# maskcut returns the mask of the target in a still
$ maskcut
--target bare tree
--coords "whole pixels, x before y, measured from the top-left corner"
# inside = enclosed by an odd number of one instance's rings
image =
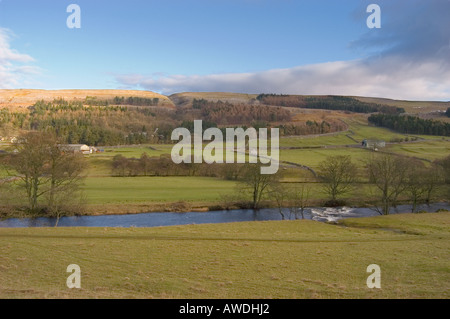
[[[450,155],[448,155],[448,156],[442,159],[435,161],[434,163],[441,167],[442,171],[442,175],[441,177],[444,181],[446,185],[445,185],[447,189],[447,197],[450,198]]]
[[[319,164],[320,177],[323,183],[324,192],[330,196],[330,203],[337,203],[338,197],[348,193],[352,189],[356,176],[357,168],[351,161],[350,156],[345,156],[339,155],[337,156],[331,156],[327,158]]]
[[[37,212],[38,203],[38,199],[49,189],[42,187],[50,182],[50,176],[47,174],[49,154],[51,150],[52,141],[50,136],[44,136],[44,134],[36,134],[28,133],[28,134],[20,136],[14,146],[13,154],[7,158],[7,167],[13,170],[8,173],[25,190],[29,211],[33,213]]]
[[[269,191],[268,189],[269,196],[275,200],[278,210],[281,216],[282,220],[285,220],[286,218],[285,214],[283,210],[285,207],[287,203],[286,202],[289,198],[289,192],[285,185],[284,185],[279,181],[275,181],[277,182],[272,183],[269,186]]]
[[[269,196],[275,200],[278,210],[283,220],[287,219],[286,217],[284,209],[288,208],[289,212],[289,219],[291,219],[292,214],[296,219],[300,219],[298,215],[300,212],[302,220],[304,217],[304,212],[309,203],[310,187],[303,185],[300,187],[290,187],[286,184],[281,183],[279,180],[275,180],[274,182],[269,185],[269,190],[268,192]]]
[[[435,195],[436,190],[440,187],[445,183],[445,173],[444,169],[440,166],[434,163],[432,163],[430,168],[428,169],[428,173],[425,177],[426,192],[425,197],[425,201],[427,205],[431,205],[430,204],[433,199]]]
[[[139,170],[144,176],[148,176],[150,174],[151,164],[151,160],[149,156],[148,156],[146,152],[142,153],[140,158],[139,159]]]
[[[278,174],[261,174],[261,164],[253,164],[247,163],[243,168],[241,178],[238,184],[239,191],[246,192],[250,193],[251,197],[251,203],[253,209],[258,209],[262,198],[264,194],[268,191],[270,185],[278,180]]]
[[[79,186],[83,177],[82,173],[86,167],[86,163],[82,155],[64,151],[55,135],[48,133],[43,133],[31,132],[20,136],[14,146],[13,153],[7,157],[6,163],[12,178],[19,188],[25,190],[27,201],[28,211],[34,214],[44,211],[51,215],[52,213],[60,214],[62,207],[67,207],[68,203],[75,199],[75,195],[79,190]]]
[[[417,205],[425,201],[425,196],[427,193],[428,188],[427,181],[427,175],[430,173],[423,163],[417,160],[414,160],[414,169],[408,170],[407,175],[407,186],[405,190],[409,197],[411,201],[412,206],[411,208],[411,212],[415,212],[417,208]]]
[[[303,184],[301,187],[296,187],[290,191],[289,197],[292,201],[292,205],[290,207],[291,213],[293,213],[295,217],[295,219],[298,219],[298,214],[300,211],[303,220],[304,218],[304,212],[306,208],[309,204],[310,193],[311,189],[306,185]]]
[[[396,207],[399,195],[406,191],[409,185],[408,180],[408,174],[410,170],[410,163],[409,159],[389,154],[377,154],[370,158],[367,164],[367,170],[369,177],[369,181],[374,185],[376,194],[375,195],[378,199],[374,209],[382,215],[388,215],[391,207]]]
[[[445,181],[444,172],[443,168],[439,165],[432,163],[431,166],[427,167],[420,161],[414,161],[413,167],[411,167],[409,175],[409,184],[407,190],[410,196],[412,203],[412,212],[415,212],[418,204],[425,203],[429,206],[434,196],[434,195],[439,186],[441,186]]]
[[[76,212],[80,211],[83,206],[84,199],[80,189],[80,186],[85,177],[83,173],[88,166],[82,154],[76,153],[66,152],[56,143],[52,143],[49,148],[47,173],[49,176],[49,183],[48,190],[45,194],[47,205],[48,214],[56,218],[56,227],[62,213],[71,211]]]

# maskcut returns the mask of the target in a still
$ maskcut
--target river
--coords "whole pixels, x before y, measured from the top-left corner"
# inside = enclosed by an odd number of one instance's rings
[[[256,210],[244,209],[200,212],[188,212],[182,213],[164,212],[116,215],[86,216],[81,216],[61,217],[58,223],[58,227],[153,227],[194,224],[217,223],[243,222],[248,221],[261,221],[280,220],[282,219],[278,209],[271,208]],[[340,219],[345,218],[379,216],[379,214],[370,208],[352,208],[348,207],[332,208],[315,207],[305,209],[304,214],[305,219],[313,220],[323,222],[334,222]],[[0,221],[0,228],[6,228],[47,227],[53,227],[56,222],[55,218],[43,218],[36,218],[10,219]],[[440,209],[445,209],[450,210],[450,203],[436,203],[429,206],[424,205],[419,207],[418,210],[424,210],[430,212],[434,212]],[[395,213],[406,213],[411,211],[411,206],[407,205],[400,205]],[[295,216],[289,214],[289,209],[283,209],[286,219],[295,219]],[[301,214],[298,214],[298,218],[301,218]]]

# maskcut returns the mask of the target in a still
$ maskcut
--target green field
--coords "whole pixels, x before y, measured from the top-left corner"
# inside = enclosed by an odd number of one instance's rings
[[[405,143],[389,145],[386,150],[390,152],[407,156],[415,157],[433,161],[437,159],[442,159],[450,154],[450,140],[433,140],[431,141],[421,142]]]
[[[311,221],[248,222],[241,223],[197,225],[151,228],[46,228],[0,229],[0,298],[288,298],[450,298],[450,266],[450,213],[406,214],[347,220],[340,226]],[[66,269],[72,263],[81,267],[81,289],[68,289],[66,285],[67,274]],[[381,267],[381,289],[369,289],[366,284],[368,275],[366,267],[375,263]]]
[[[173,145],[163,144],[158,144],[154,145],[146,145],[128,146],[112,148],[107,147],[103,148],[103,152],[91,155],[94,158],[109,159],[117,155],[122,155],[129,158],[138,158],[144,153],[151,157],[155,156],[159,156],[165,154],[170,154]]]
[[[353,162],[359,164],[359,166],[362,166],[364,161],[370,157],[371,152],[367,150],[358,148],[332,148],[310,149],[298,149],[282,150],[280,153],[280,158],[282,161],[286,161],[308,166],[314,169],[314,170],[318,169],[319,164],[329,156],[335,156],[339,155],[350,156]]]
[[[231,194],[234,190],[236,182],[213,178],[201,177],[102,177],[98,178],[90,178],[86,179],[84,189],[90,204],[119,204],[159,202],[174,201],[199,202],[211,202],[221,200],[221,195]]]

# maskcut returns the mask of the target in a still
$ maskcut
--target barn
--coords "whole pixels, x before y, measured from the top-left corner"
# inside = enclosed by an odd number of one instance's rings
[[[362,146],[366,148],[373,149],[384,148],[386,145],[385,141],[379,140],[372,140],[366,139],[362,141]]]
[[[80,153],[84,155],[88,155],[91,153],[91,149],[88,145],[82,144],[68,144],[64,145],[61,145],[61,150],[65,152],[78,153]]]

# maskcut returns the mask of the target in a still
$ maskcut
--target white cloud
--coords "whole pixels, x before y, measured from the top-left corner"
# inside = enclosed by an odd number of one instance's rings
[[[6,89],[17,88],[27,83],[32,75],[39,73],[39,68],[28,64],[35,60],[29,55],[18,52],[10,47],[10,43],[12,34],[8,29],[0,28],[0,89]]]
[[[240,93],[260,93],[356,95],[411,100],[450,100],[450,20],[448,16],[450,9],[450,0],[423,1],[415,0],[394,2],[386,0],[378,0],[383,10],[382,28],[375,32],[370,31],[351,43],[351,47],[372,52],[368,57],[358,60],[338,61],[251,73],[218,74],[206,75],[154,75],[150,76],[136,75],[116,76],[116,81],[126,86],[138,87],[167,94],[186,91],[224,91]]]
[[[411,100],[450,100],[450,69],[443,69],[439,62],[426,62],[419,64],[408,64],[397,57],[368,63],[366,60],[342,61],[302,66],[285,69],[277,69],[253,73],[217,74],[201,76],[197,75],[189,76],[178,75],[158,77],[129,76],[119,76],[115,79],[124,85],[133,86],[137,85],[145,89],[161,92],[165,94],[188,91],[193,92],[207,91],[212,92],[223,91],[239,93],[271,93],[317,95],[347,95],[381,97]]]

